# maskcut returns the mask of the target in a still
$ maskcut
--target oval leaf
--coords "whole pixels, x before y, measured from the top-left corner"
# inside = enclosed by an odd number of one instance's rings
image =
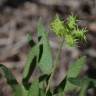
[[[75,62],[75,63],[70,65],[69,68],[67,75],[67,81],[64,91],[69,91],[70,89],[70,91],[74,89],[75,87],[76,89],[76,86],[68,81],[68,78],[73,77],[75,78],[76,77],[81,73],[79,72],[83,69],[81,68],[84,68],[85,64],[85,56],[81,57]]]
[[[44,28],[43,24],[40,22],[39,21],[37,29],[38,33],[38,39],[41,40],[42,40],[42,47],[43,45],[42,49],[43,47],[42,51],[43,50],[41,54],[42,54],[39,62],[39,66],[41,70],[44,74],[50,74],[52,70],[52,56],[51,51],[48,40],[48,35]],[[41,49],[40,51],[39,49],[39,55],[40,53]]]

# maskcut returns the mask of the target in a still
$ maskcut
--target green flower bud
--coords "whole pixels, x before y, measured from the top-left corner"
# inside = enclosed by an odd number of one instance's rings
[[[74,47],[76,45],[76,41],[78,41],[71,35],[66,35],[65,37],[65,41],[68,46],[70,47]]]
[[[64,22],[61,21],[58,15],[56,15],[56,16],[52,23],[51,24],[51,28],[54,33],[58,36],[64,36],[65,33],[63,32],[67,30],[66,29],[64,25]]]
[[[83,28],[84,29],[80,29],[77,27],[78,28],[73,31],[73,35],[77,38],[81,40],[86,40],[86,34],[87,30]]]
[[[65,25],[64,22],[60,20],[59,16],[57,14],[56,16],[52,23],[51,24],[51,28],[52,30],[57,36],[65,38],[65,40],[66,44],[70,47],[74,47],[79,40],[86,40],[86,34],[87,30],[83,28],[84,29],[79,29],[78,25],[76,24],[76,20],[77,21],[75,16],[72,15],[68,17],[67,22]]]
[[[70,29],[74,29],[76,26],[76,17],[72,15],[68,17],[67,22],[68,26]]]

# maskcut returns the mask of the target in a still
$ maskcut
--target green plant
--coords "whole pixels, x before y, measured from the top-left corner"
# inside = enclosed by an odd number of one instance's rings
[[[52,21],[51,26],[52,31],[56,34],[61,42],[58,51],[55,61],[53,61],[51,51],[49,42],[48,38],[48,34],[45,30],[43,25],[40,20],[38,23],[37,30],[37,40],[35,43],[30,36],[30,34],[28,37],[29,43],[31,47],[30,51],[29,51],[27,63],[25,65],[23,74],[23,78],[21,83],[18,82],[12,73],[8,68],[1,64],[0,65],[0,70],[1,68],[7,80],[7,82],[12,88],[14,95],[15,96],[64,96],[65,92],[72,91],[70,90],[78,89],[76,90],[81,93],[80,94],[79,96],[85,96],[87,88],[92,82],[96,88],[96,82],[94,79],[88,78],[86,75],[83,79],[77,77],[79,76],[81,70],[85,65],[85,56],[82,56],[75,61],[74,64],[70,64],[68,71],[65,77],[59,85],[54,88],[51,87],[51,85],[52,79],[55,73],[57,66],[59,66],[60,56],[60,55],[62,51],[63,44],[65,41],[69,48],[70,47],[76,47],[76,43],[78,47],[78,42],[81,41],[85,41],[86,44],[86,34],[87,30],[85,29],[81,29],[78,27],[76,17],[72,15],[67,18],[67,22],[65,22],[61,21],[58,15],[56,15],[55,19]],[[32,82],[30,84],[29,79],[31,78],[32,74],[36,68],[40,68],[39,69],[41,72],[40,76],[33,78]]]

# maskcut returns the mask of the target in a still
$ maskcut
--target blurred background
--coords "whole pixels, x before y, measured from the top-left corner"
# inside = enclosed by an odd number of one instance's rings
[[[64,77],[64,73],[68,70],[68,65],[72,62],[82,54],[86,56],[87,56],[86,68],[83,69],[82,74],[86,74],[90,76],[91,77],[96,79],[96,0],[0,0],[0,64],[3,64],[10,68],[18,80],[19,82],[22,78],[21,74],[22,75],[24,64],[26,63],[27,55],[29,51],[30,47],[29,47],[27,39],[27,34],[32,32],[32,36],[35,41],[36,37],[36,28],[39,18],[41,17],[45,25],[46,30],[49,32],[49,38],[53,54],[53,58],[54,57],[58,48],[58,42],[55,35],[49,30],[49,25],[52,20],[56,14],[56,13],[60,15],[63,19],[64,20],[72,13],[78,17],[79,17],[79,19],[78,23],[80,27],[85,28],[85,26],[88,30],[87,39],[88,39],[86,44],[81,42],[80,41],[80,46],[77,48],[68,48],[65,46],[62,53],[60,66],[57,70],[55,78],[54,84],[58,84],[59,81]],[[0,96],[11,96],[11,91],[10,87],[6,84],[5,79],[0,79],[0,92]],[[89,90],[88,95],[89,96],[96,96],[96,90]],[[78,96],[75,94],[71,93],[70,92],[68,96]],[[0,74],[0,78],[2,77],[1,72]]]

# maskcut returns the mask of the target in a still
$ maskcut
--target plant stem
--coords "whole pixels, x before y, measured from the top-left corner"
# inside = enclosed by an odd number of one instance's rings
[[[60,44],[60,47],[59,47],[55,61],[54,66],[49,79],[48,82],[46,89],[46,93],[47,93],[50,87],[51,82],[54,75],[55,71],[59,64],[61,52],[62,52],[63,42],[64,44],[64,40],[63,38]]]
[[[82,86],[79,96],[85,96],[86,94],[89,83],[90,82],[87,82]]]

